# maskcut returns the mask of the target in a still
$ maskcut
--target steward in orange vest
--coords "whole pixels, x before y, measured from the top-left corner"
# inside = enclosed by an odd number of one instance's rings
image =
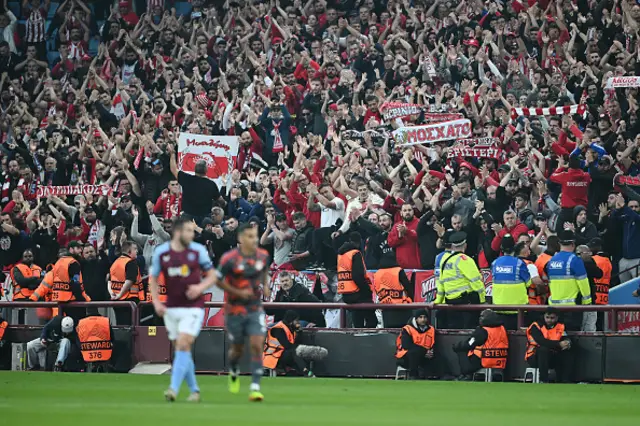
[[[76,330],[78,341],[78,345],[85,363],[107,362],[111,360],[113,349],[112,333],[109,318],[98,316],[89,316],[79,321]]]
[[[3,340],[6,330],[8,326],[8,322],[3,319],[1,315],[0,318],[0,349],[3,345],[4,347],[4,340]]]
[[[136,302],[145,300],[144,291],[141,274],[136,260],[137,254],[137,246],[135,242],[129,241],[125,241],[122,245],[122,254],[112,265],[110,269],[109,284],[109,291],[112,300],[134,301]]]
[[[480,324],[474,331],[470,338],[460,342],[454,346],[454,351],[459,353],[460,369],[463,376],[461,380],[469,380],[471,374],[482,368],[506,369],[509,345],[508,336],[500,318],[494,311],[487,309],[480,314]]]
[[[30,300],[35,301],[52,302],[53,273],[50,269],[44,276],[39,286],[34,291],[30,297]],[[38,318],[49,320],[58,314],[58,308],[37,308],[36,311]]]
[[[338,293],[342,295],[343,301],[348,304],[363,303],[373,303],[372,294],[372,284],[368,278],[363,256],[361,250],[362,245],[361,234],[354,232],[349,235],[349,240],[340,247],[338,251],[337,267],[338,279]],[[376,328],[377,324],[377,319],[373,310],[350,310],[353,322],[354,328]]]
[[[308,368],[304,360],[297,356],[296,352],[298,332],[301,328],[298,315],[295,311],[288,310],[285,314],[283,320],[277,323],[268,331],[265,342],[263,354],[263,367],[273,370],[277,368],[294,367],[299,373],[308,374]]]
[[[157,279],[159,296],[158,297],[160,302],[165,304],[167,300],[167,296],[166,281],[163,273],[161,272]],[[146,301],[149,302],[153,302],[152,298],[151,291],[147,291],[149,292],[146,292]]]
[[[425,310],[416,310],[412,318],[407,325],[405,325],[396,340],[396,357],[399,365],[409,370],[409,379],[417,379],[420,377],[419,370],[423,369],[423,379],[433,374],[433,363],[434,353],[433,346],[435,342],[435,329],[429,323],[429,313]]]
[[[380,263],[380,268],[374,274],[373,281],[374,289],[378,299],[378,303],[387,304],[403,304],[412,303],[411,295],[414,293],[414,286],[405,273],[404,269],[400,268],[395,261],[389,261],[382,259]],[[400,328],[407,324],[412,317],[410,311],[405,309],[382,309],[383,322],[384,328]]]
[[[558,322],[558,314],[552,307],[544,313],[544,320],[533,322],[526,331],[527,341],[527,346],[525,359],[531,367],[539,369],[539,377],[541,382],[548,382],[549,378],[549,369],[555,369],[559,382],[571,382],[573,359],[571,348],[571,342],[565,331],[565,324]]]
[[[560,249],[559,239],[556,235],[547,237],[547,247],[545,251],[537,257],[535,263],[539,276],[542,280],[543,286],[537,286],[529,291],[529,304],[546,305],[549,297],[549,286],[548,288],[549,281],[546,270],[547,264],[550,260]]]
[[[28,249],[23,252],[22,261],[14,266],[11,270],[11,275],[13,286],[13,301],[23,301],[28,300],[39,285],[44,275],[43,269],[34,263],[34,255],[32,249]]]
[[[599,305],[607,305],[609,293],[612,271],[612,264],[608,255],[602,252],[602,243],[600,238],[595,238],[589,242],[588,246],[594,254],[592,257],[598,267],[602,272],[602,277],[594,279],[594,288],[591,290],[594,295],[594,304]],[[602,330],[601,326],[598,330]]]

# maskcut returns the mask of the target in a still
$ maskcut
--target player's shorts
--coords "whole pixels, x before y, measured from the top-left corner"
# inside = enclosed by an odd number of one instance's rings
[[[193,307],[172,307],[167,309],[163,319],[168,333],[169,340],[176,340],[179,334],[182,333],[195,337],[199,335],[203,324],[205,311],[203,308]]]
[[[225,325],[228,337],[230,342],[240,344],[244,343],[246,337],[255,336],[265,336],[266,332],[266,319],[264,311],[260,310],[255,312],[250,312],[246,314],[234,315],[225,315]]]

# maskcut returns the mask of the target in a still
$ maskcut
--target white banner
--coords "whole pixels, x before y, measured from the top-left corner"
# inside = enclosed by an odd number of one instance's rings
[[[619,77],[611,77],[607,80],[606,87],[607,89],[616,88],[636,87],[640,87],[640,76],[621,76]]]
[[[187,173],[194,174],[195,166],[198,161],[202,160],[206,162],[207,166],[207,177],[215,181],[219,187],[225,186],[226,182],[222,179],[226,176],[229,180],[232,171],[235,167],[237,162],[238,144],[238,136],[220,136],[202,135],[187,133],[180,133],[178,141],[178,168],[182,171]]]
[[[397,145],[402,146],[420,144],[427,144],[441,141],[468,138],[472,135],[472,128],[470,120],[466,119],[460,119],[433,124],[399,128],[392,133]]]

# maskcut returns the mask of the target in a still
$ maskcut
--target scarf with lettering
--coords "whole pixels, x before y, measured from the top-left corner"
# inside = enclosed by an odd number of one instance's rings
[[[280,130],[279,130],[282,123],[282,121],[277,121],[273,120],[273,130],[272,135],[274,136],[273,151],[274,153],[278,153],[283,151],[284,149],[283,143],[281,135]]]
[[[182,193],[174,194],[169,193],[165,199],[165,203],[164,207],[163,218],[167,219],[171,219],[179,217],[181,211]]]

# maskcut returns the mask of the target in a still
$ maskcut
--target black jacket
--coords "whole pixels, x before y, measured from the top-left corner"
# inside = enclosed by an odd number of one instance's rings
[[[430,224],[429,222],[433,215],[433,212],[429,211],[427,213],[423,214],[419,221],[416,231],[418,236],[419,249],[420,251],[421,265],[423,269],[434,269],[435,265],[435,258],[440,251],[440,250],[436,248],[436,243],[438,239],[437,233]]]
[[[475,348],[483,345],[486,341],[488,337],[488,332],[482,327],[490,327],[488,328],[500,327],[503,325],[502,320],[495,313],[484,321],[481,321],[480,325],[475,329],[470,338],[462,341],[454,345],[454,351],[459,352],[466,352]]]
[[[284,347],[284,350],[287,350],[295,348],[301,334],[298,330],[293,344],[287,338],[285,330],[281,328],[273,328],[271,331],[271,335],[278,340],[280,344]],[[289,328],[292,333],[296,332],[291,329],[289,325],[282,323],[288,328]]]
[[[58,315],[45,324],[42,330],[40,338],[45,341],[49,343],[55,343],[60,342],[61,338],[67,337],[69,338],[75,334],[75,331],[69,335],[66,336],[62,333],[61,326],[62,319],[65,318],[61,315]],[[75,340],[73,337],[71,341]]]
[[[564,337],[559,341],[551,340],[545,338],[540,328],[546,327],[546,323],[542,320],[538,320],[537,323],[539,327],[532,327],[530,330],[530,334],[534,341],[540,346],[551,350],[555,350],[560,351],[560,341],[564,340],[569,340],[569,337]],[[556,326],[561,324],[559,321]]]
[[[416,344],[413,339],[411,335],[403,328],[401,332],[401,342],[402,348],[410,352],[415,351],[425,351],[424,347]],[[409,326],[415,329],[418,333],[422,334],[428,332],[432,327],[429,325],[422,331],[419,329],[415,321],[415,317],[409,321],[408,327]]]
[[[311,293],[304,285],[294,282],[293,286],[287,291],[280,289],[275,296],[274,302],[293,303],[321,303],[321,300]],[[326,323],[321,310],[315,309],[295,309],[299,316],[301,321],[305,321],[313,323],[318,327],[325,327]],[[275,321],[279,321],[283,319],[285,312],[289,309],[271,309],[266,311],[267,313],[274,316]]]
[[[380,233],[372,235],[367,240],[365,246],[365,264],[368,269],[376,269],[380,268],[380,264],[384,262],[396,262],[396,257],[394,249],[388,245],[388,238],[389,232],[380,230]]]

